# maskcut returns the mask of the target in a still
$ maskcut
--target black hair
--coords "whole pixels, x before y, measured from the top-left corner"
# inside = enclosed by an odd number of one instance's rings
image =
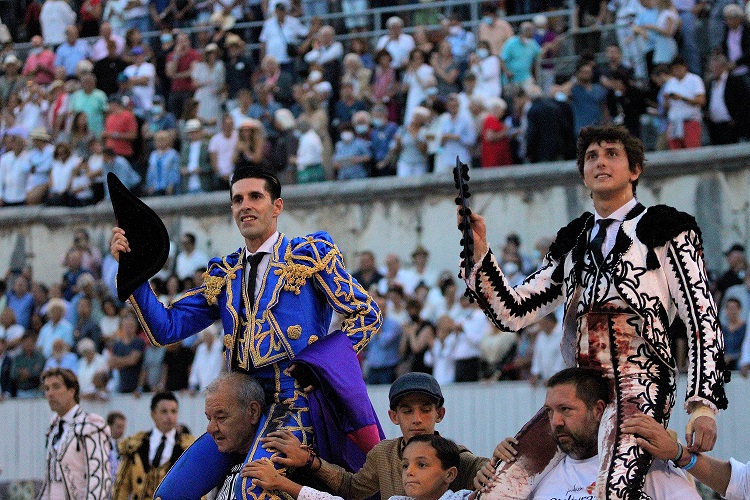
[[[729,303],[729,302],[733,302],[737,304],[740,308],[742,307],[742,303],[741,302],[738,298],[734,297],[728,297],[725,302],[725,305]]]
[[[679,65],[683,66],[688,67],[687,61],[686,60],[683,56],[679,55],[677,55],[671,62],[669,66],[672,68],[675,66]]]
[[[118,411],[112,411],[107,415],[106,420],[107,424],[110,426],[115,423],[118,419],[122,419],[125,420],[126,418],[124,414],[122,412]]]
[[[281,184],[278,178],[271,172],[262,168],[252,167],[245,168],[236,169],[232,176],[230,184],[230,199],[231,197],[231,187],[238,181],[244,179],[263,179],[265,182],[265,188],[270,195],[273,202],[274,201],[281,197]]]
[[[577,145],[577,164],[580,175],[583,176],[586,151],[591,144],[612,143],[621,143],[625,150],[629,165],[629,170],[635,174],[639,165],[641,169],[641,175],[645,170],[645,158],[643,145],[641,140],[631,135],[627,128],[616,126],[591,126],[585,127],[579,133]],[[640,175],[632,184],[634,194],[635,194]]]
[[[553,375],[547,382],[546,387],[550,388],[566,384],[570,384],[576,387],[576,396],[584,402],[589,409],[593,408],[596,403],[600,400],[607,404],[610,402],[610,391],[609,382],[604,376],[602,371],[593,368],[574,367],[567,368]]]
[[[156,409],[157,405],[162,401],[173,401],[178,404],[179,404],[177,399],[173,392],[169,391],[165,391],[163,392],[159,392],[154,395],[151,400],[150,408],[152,412]]]
[[[409,440],[404,449],[413,443],[423,442],[429,444],[436,452],[436,454],[444,470],[454,467],[459,468],[460,464],[460,449],[456,443],[437,434],[428,434],[416,435]]]

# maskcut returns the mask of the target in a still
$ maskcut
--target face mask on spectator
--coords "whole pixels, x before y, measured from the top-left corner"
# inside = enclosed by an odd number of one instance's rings
[[[160,35],[160,40],[162,44],[167,44],[172,42],[173,41],[173,37],[171,34],[167,33]]]
[[[458,35],[460,34],[462,30],[461,26],[451,26],[449,30],[449,33],[452,35]]]
[[[478,50],[477,48],[476,55],[481,59],[483,59],[489,56],[489,51],[485,48],[479,48]]]
[[[556,101],[563,102],[567,101],[567,95],[563,92],[557,92],[554,97]]]
[[[152,111],[154,115],[160,115],[163,113],[164,109],[162,105],[153,105],[152,107]]]
[[[346,130],[348,131],[344,131],[341,133],[341,137],[342,141],[347,142],[351,142],[354,138],[354,133],[351,131]]]
[[[378,128],[384,125],[384,121],[382,119],[378,118],[374,118],[373,117],[372,122],[373,127]]]
[[[357,134],[363,134],[367,132],[369,128],[369,126],[365,124],[358,124],[356,125],[355,126],[355,130]]]
[[[485,16],[483,17],[482,18],[482,22],[486,23],[487,25],[491,25],[493,24],[493,20],[491,16]]]
[[[430,87],[425,89],[425,94],[429,96],[435,95],[439,92],[438,91],[436,87]]]

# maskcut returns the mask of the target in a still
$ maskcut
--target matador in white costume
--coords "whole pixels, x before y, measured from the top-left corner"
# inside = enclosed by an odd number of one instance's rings
[[[477,262],[465,282],[489,318],[502,330],[516,331],[540,319],[564,302],[565,314],[562,347],[565,364],[599,368],[611,380],[612,400],[601,421],[599,450],[601,462],[596,488],[597,499],[646,499],[642,485],[653,458],[636,445],[634,436],[621,433],[619,427],[623,419],[640,411],[652,416],[666,427],[676,399],[676,361],[669,339],[682,328],[687,333],[689,364],[685,410],[691,415],[685,435],[691,451],[709,451],[716,441],[715,413],[728,406],[723,385],[728,378],[723,356],[723,340],[706,275],[700,230],[692,216],[663,205],[646,208],[635,199],[635,189],[644,164],[642,144],[619,127],[592,127],[581,131],[578,144],[578,167],[586,187],[591,191],[596,214],[585,213],[561,229],[539,269],[516,287],[510,286],[486,242],[486,228],[483,217],[471,214]],[[513,470],[495,478],[496,483],[482,499],[523,498],[562,454],[558,452],[544,471]],[[523,467],[523,462],[510,467]]]

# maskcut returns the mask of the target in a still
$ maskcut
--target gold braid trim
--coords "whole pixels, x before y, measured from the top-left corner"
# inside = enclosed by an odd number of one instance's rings
[[[208,272],[204,272],[203,275],[205,289],[203,293],[209,306],[217,304],[217,298],[221,291],[226,281],[224,277],[216,276],[210,276]]]
[[[321,259],[319,256],[319,252],[315,252],[317,259],[309,257],[293,256],[291,245],[286,248],[285,256],[286,266],[275,270],[275,274],[281,277],[284,281],[283,289],[299,295],[301,287],[305,285],[306,281],[314,275],[327,267],[336,257],[340,255],[337,246],[332,246],[326,255]],[[307,262],[311,262],[311,266],[295,262],[295,260],[303,260]],[[312,238],[308,238],[308,243],[313,243]]]
[[[203,293],[206,299],[208,305],[215,305],[217,302],[217,298],[228,281],[234,280],[236,276],[235,270],[241,267],[241,260],[232,265],[227,261],[227,257],[223,257],[221,265],[215,263],[210,266],[202,275],[204,281],[203,288]],[[215,268],[219,269],[225,274],[222,276],[214,276],[210,274],[211,270]]]

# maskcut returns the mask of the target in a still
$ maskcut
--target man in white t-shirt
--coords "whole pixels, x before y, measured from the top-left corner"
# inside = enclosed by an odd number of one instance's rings
[[[141,46],[136,46],[131,50],[131,54],[134,58],[134,64],[125,68],[124,73],[127,78],[134,97],[135,109],[135,114],[141,116],[145,116],[152,108],[155,91],[155,79],[156,75],[154,65],[145,61],[146,56],[144,50]]]
[[[415,42],[411,36],[402,32],[404,24],[403,20],[399,17],[393,16],[388,19],[386,23],[388,33],[379,39],[376,46],[376,52],[385,49],[392,56],[392,67],[397,68],[404,68],[408,62],[410,53],[415,46]]]
[[[67,2],[63,0],[46,0],[42,6],[39,19],[40,21],[42,34],[45,44],[54,47],[64,43],[66,39],[65,34],[66,27],[70,25],[74,25],[76,20],[76,14]]]
[[[237,140],[237,133],[234,126],[234,121],[231,115],[227,113],[222,117],[222,127],[221,131],[211,137],[208,148],[211,164],[217,177],[222,185],[216,188],[228,189],[229,185],[229,180],[234,170],[234,164],[233,159],[234,151]]]
[[[547,391],[544,408],[547,412],[553,437],[559,449],[551,464],[556,462],[533,486],[529,500],[549,500],[563,498],[570,500],[594,500],[600,458],[598,454],[600,421],[610,398],[609,381],[596,369],[574,367],[565,369],[552,376],[547,383]],[[646,477],[643,493],[654,500],[666,500],[676,498],[701,500],[700,496],[684,472],[662,460],[654,460]],[[494,459],[509,463],[515,461],[515,446],[518,442],[513,438],[507,438],[495,448]],[[475,486],[481,488],[495,472],[488,464],[476,475]],[[639,492],[633,492],[632,498],[639,498]],[[650,456],[644,455],[643,460],[650,460]]]
[[[678,55],[670,65],[673,77],[667,81],[662,91],[665,106],[668,111],[668,124],[667,135],[670,149],[696,148],[701,146],[701,137],[702,109],[706,102],[706,92],[704,83],[701,77],[688,71],[687,64],[682,57]]]
[[[300,20],[292,16],[287,13],[287,5],[282,2],[275,4],[274,15],[265,20],[259,38],[261,45],[262,56],[271,55],[275,57],[281,67],[282,71],[293,72],[293,58],[289,56],[288,45],[297,45],[300,39],[307,36],[308,28],[301,23]]]
[[[539,329],[535,337],[531,367],[532,383],[543,382],[549,379],[556,373],[566,367],[565,366],[560,347],[563,335],[562,326],[558,321],[554,312],[538,320],[537,324]]]

